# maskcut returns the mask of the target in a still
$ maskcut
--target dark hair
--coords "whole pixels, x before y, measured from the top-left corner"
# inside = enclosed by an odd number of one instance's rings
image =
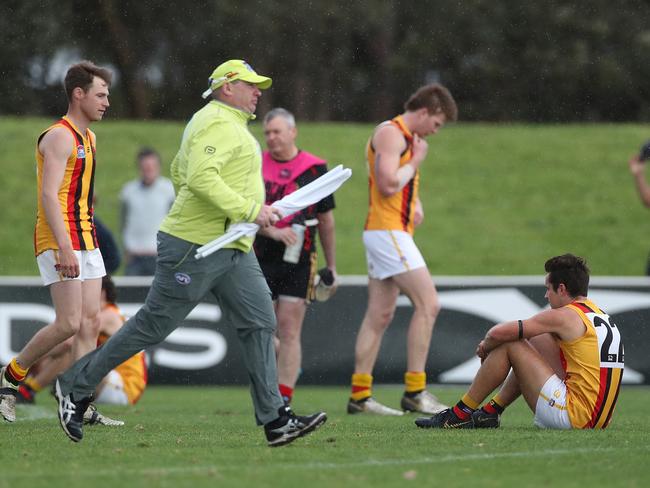
[[[99,67],[89,61],[82,61],[71,66],[67,71],[64,82],[64,86],[68,100],[72,100],[72,93],[75,88],[80,87],[86,93],[92,85],[94,77],[98,77],[105,81],[110,86],[112,79],[112,72],[106,68]]]
[[[102,279],[102,289],[105,293],[107,302],[113,305],[116,305],[117,297],[117,289],[110,275],[105,275]]]
[[[452,122],[457,120],[458,110],[455,102],[449,90],[440,84],[434,83],[419,88],[414,94],[413,93],[404,105],[405,111],[415,111],[425,107],[430,115],[441,112],[445,114],[447,121]]]
[[[566,254],[554,257],[547,260],[544,266],[545,270],[548,274],[548,281],[552,286],[554,291],[556,291],[560,283],[564,283],[568,292],[572,297],[583,296],[587,296],[588,290],[590,272],[585,259],[571,254]]]
[[[144,158],[151,156],[155,156],[159,162],[161,162],[161,158],[159,153],[154,149],[150,147],[144,147],[140,148],[137,154],[136,159],[139,165]]]

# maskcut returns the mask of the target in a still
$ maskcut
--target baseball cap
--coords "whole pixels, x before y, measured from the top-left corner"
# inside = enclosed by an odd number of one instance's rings
[[[272,79],[264,76],[258,75],[252,67],[245,60],[230,60],[221,64],[214,70],[209,79],[210,86],[201,96],[206,99],[211,93],[225,83],[240,80],[256,84],[259,89],[266,89],[270,87],[272,83]]]

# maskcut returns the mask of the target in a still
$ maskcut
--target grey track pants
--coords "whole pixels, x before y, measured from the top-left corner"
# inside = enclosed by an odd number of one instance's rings
[[[264,424],[276,419],[283,402],[279,392],[273,339],[276,323],[270,291],[253,252],[246,253],[231,249],[222,249],[203,259],[193,259],[197,245],[161,232],[158,235],[158,257],[154,279],[144,305],[125,325],[100,348],[81,358],[59,378],[63,394],[71,393],[76,400],[93,394],[96,386],[109,371],[134,354],[165,339],[209,292],[216,298],[228,323],[235,327],[251,383],[251,393],[257,421]]]

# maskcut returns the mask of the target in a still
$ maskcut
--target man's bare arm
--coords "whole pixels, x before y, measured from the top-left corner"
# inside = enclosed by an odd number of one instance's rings
[[[74,146],[74,140],[69,131],[63,128],[54,128],[45,135],[38,146],[43,158],[43,168],[41,194],[39,195],[45,214],[46,219],[59,248],[59,271],[66,277],[73,278],[78,276],[80,271],[78,261],[73,251],[73,247],[67,232],[58,195],[65,173],[67,161]]]
[[[321,245],[323,250],[326,266],[335,273],[336,271],[336,258],[335,245],[336,241],[335,236],[335,223],[333,211],[329,209],[329,211],[317,214],[318,222],[318,228]]]
[[[534,337],[546,333],[550,333],[564,340],[572,340],[584,334],[585,327],[578,315],[573,311],[566,308],[546,310],[541,312],[528,319],[510,321],[498,324],[489,329],[486,335],[477,348],[477,355],[483,359],[493,349],[504,343]]]

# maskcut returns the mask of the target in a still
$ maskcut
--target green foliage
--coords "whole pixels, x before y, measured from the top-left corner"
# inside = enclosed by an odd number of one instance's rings
[[[429,140],[429,155],[422,168],[421,195],[425,210],[425,220],[415,237],[433,275],[498,275],[541,274],[543,261],[552,255],[571,252],[586,256],[595,275],[643,275],[650,241],[650,216],[640,203],[626,161],[649,135],[647,125],[501,125],[461,123],[447,127]],[[43,119],[0,118],[0,132],[3,136],[0,160],[5,189],[0,195],[0,206],[3,210],[0,231],[0,275],[37,275],[31,242],[36,204],[34,146],[37,135],[51,122]],[[298,146],[327,159],[331,164],[342,164],[353,169],[353,177],[336,193],[337,259],[340,274],[366,274],[365,259],[361,238],[367,207],[367,184],[364,147],[373,126],[360,124],[301,123]],[[136,176],[135,154],[140,145],[151,145],[162,153],[166,173],[180,142],[183,124],[172,122],[121,122],[107,120],[93,126],[98,136],[98,168],[96,178],[97,214],[118,236],[119,190],[124,183]],[[255,122],[251,127],[263,146],[260,122]]]
[[[33,2],[0,2],[0,93],[0,114],[55,115],[59,82],[69,64],[84,57],[115,68],[119,75],[112,92],[112,111],[121,117],[185,119],[216,64],[230,58],[246,58],[256,69],[273,77],[274,83],[264,104],[286,106],[304,120],[372,121],[391,115],[418,86],[437,79],[449,87],[460,103],[463,120],[580,121],[650,121],[650,66],[646,58],[650,41],[650,5],[644,0],[535,0],[524,2],[517,0],[422,0],[418,1],[352,0],[262,2],[258,0],[198,0],[183,3],[164,1],[103,0],[92,8],[83,0],[40,0],[36,9]]]
[[[298,387],[293,406],[298,413],[310,413],[322,409],[329,413],[329,420],[320,430],[285,447],[270,449],[266,445],[262,429],[255,426],[249,394],[246,387],[149,387],[139,404],[133,407],[102,407],[102,412],[126,422],[125,427],[86,427],[84,440],[79,444],[70,443],[56,421],[54,403],[42,392],[36,406],[18,406],[18,422],[0,424],[0,442],[5,469],[0,480],[0,488],[19,486],[58,488],[131,486],[136,487],[252,487],[402,487],[411,484],[451,487],[484,486],[525,488],[556,484],[559,479],[563,487],[606,486],[611,488],[645,486],[650,475],[648,429],[639,423],[646,413],[650,395],[647,387],[622,388],[612,425],[606,431],[543,431],[532,426],[532,415],[521,399],[506,410],[499,430],[436,431],[416,429],[413,414],[402,417],[350,416],[345,413],[348,388]],[[401,394],[401,387],[375,387],[376,398],[395,407]],[[462,393],[461,388],[435,388],[436,393],[447,403],[456,402]]]

